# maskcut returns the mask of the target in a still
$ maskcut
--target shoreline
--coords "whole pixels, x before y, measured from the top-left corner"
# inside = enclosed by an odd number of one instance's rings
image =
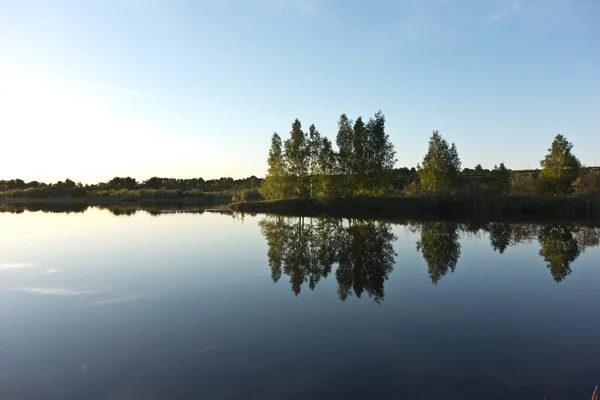
[[[424,197],[366,197],[323,199],[296,199],[230,203],[229,207],[233,212],[248,213],[261,213],[298,216],[360,217],[373,218],[488,218],[503,219],[542,218],[596,221],[600,220],[600,198],[567,197],[517,196],[495,197],[491,198],[450,196],[440,197]]]

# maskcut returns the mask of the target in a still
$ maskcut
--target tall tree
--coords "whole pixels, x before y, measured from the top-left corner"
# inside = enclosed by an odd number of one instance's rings
[[[328,197],[334,193],[334,188],[333,181],[336,168],[336,155],[333,149],[331,141],[327,138],[323,136],[318,162],[318,169],[320,173],[320,177],[317,195],[319,196]]]
[[[435,130],[430,138],[428,151],[423,160],[422,165],[417,165],[417,169],[421,182],[421,186],[426,190],[437,192],[444,190],[450,190],[456,188],[458,174],[460,170],[461,164],[456,147],[454,143],[450,146],[446,140]]]
[[[307,146],[308,164],[309,195],[310,198],[316,197],[319,193],[322,174],[319,163],[322,150],[323,142],[320,134],[313,124],[309,127],[308,142]]]
[[[300,121],[297,118],[292,125],[292,129],[290,133],[290,138],[286,140],[284,144],[285,156],[287,162],[291,185],[296,195],[300,197],[304,197],[304,193],[308,172],[308,141],[306,135],[302,130]]]
[[[339,193],[342,195],[347,195],[352,193],[352,187],[353,157],[353,139],[354,135],[353,122],[343,113],[338,120],[338,131],[336,141],[339,150],[338,159],[338,164],[337,183],[339,186]]]
[[[558,134],[555,138],[551,146],[548,150],[549,154],[540,162],[542,169],[539,176],[541,186],[547,193],[555,195],[570,194],[573,190],[572,185],[579,175],[579,170],[581,165],[579,161],[572,153],[572,145],[563,135]]]
[[[286,193],[286,165],[282,149],[282,141],[280,137],[277,133],[274,133],[271,140],[271,147],[269,151],[268,164],[268,172],[264,181],[259,190],[264,197],[268,199],[280,199],[285,197]]]
[[[366,133],[365,150],[366,155],[364,165],[361,165],[362,170],[366,172],[362,175],[366,177],[362,186],[368,194],[375,195],[381,194],[388,190],[390,183],[390,179],[394,165],[396,161],[395,156],[396,153],[394,147],[385,131],[385,117],[382,111],[378,111],[373,118],[370,119],[365,128]]]
[[[367,134],[363,120],[362,122],[362,117],[358,117],[353,128],[352,146],[351,167],[351,173],[352,178],[350,181],[352,185],[352,192],[354,196],[358,195],[364,191],[366,186],[366,176],[368,163]]]

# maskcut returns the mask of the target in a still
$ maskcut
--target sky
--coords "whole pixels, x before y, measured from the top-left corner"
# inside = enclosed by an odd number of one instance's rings
[[[299,118],[306,129],[313,123],[321,133],[335,140],[339,115],[368,118],[381,109],[387,117],[386,130],[397,151],[397,167],[412,167],[422,160],[431,133],[435,128],[450,142],[455,142],[464,167],[490,168],[503,161],[510,169],[537,168],[556,134],[562,133],[574,144],[573,151],[585,165],[600,165],[600,0],[109,0],[0,0],[0,179],[15,178],[53,182],[67,178],[86,183],[106,181],[115,176],[131,176],[143,181],[153,176],[214,178],[264,176],[267,169],[266,157],[273,131],[287,138],[294,118]]]

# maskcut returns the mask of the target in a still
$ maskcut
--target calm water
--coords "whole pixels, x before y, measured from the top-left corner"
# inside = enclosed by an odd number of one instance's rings
[[[214,213],[184,213],[115,215],[106,210],[89,209],[83,213],[0,213],[0,399],[472,399],[587,399],[600,379],[600,270],[599,229],[574,225],[405,223],[255,216],[240,218]]]

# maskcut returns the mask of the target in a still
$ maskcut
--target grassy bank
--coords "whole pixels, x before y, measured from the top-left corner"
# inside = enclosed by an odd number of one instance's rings
[[[424,197],[362,197],[321,200],[309,199],[297,199],[251,202],[236,202],[229,205],[233,211],[249,213],[265,213],[295,215],[326,215],[344,217],[370,217],[393,218],[429,217],[443,218],[462,217],[474,217],[497,218],[527,216],[578,219],[600,219],[600,198],[596,197],[518,196],[494,197],[489,198],[472,196]]]
[[[4,195],[0,194],[0,204],[73,204],[88,205],[137,203],[142,204],[158,204],[156,203],[205,205],[209,206],[216,205],[225,205],[230,203],[232,195],[223,193],[200,193],[193,195],[180,194],[175,191],[160,191],[124,191],[108,194],[92,195],[80,197],[70,196],[57,196],[41,197],[24,196],[20,193],[16,197],[14,194],[8,195]]]

